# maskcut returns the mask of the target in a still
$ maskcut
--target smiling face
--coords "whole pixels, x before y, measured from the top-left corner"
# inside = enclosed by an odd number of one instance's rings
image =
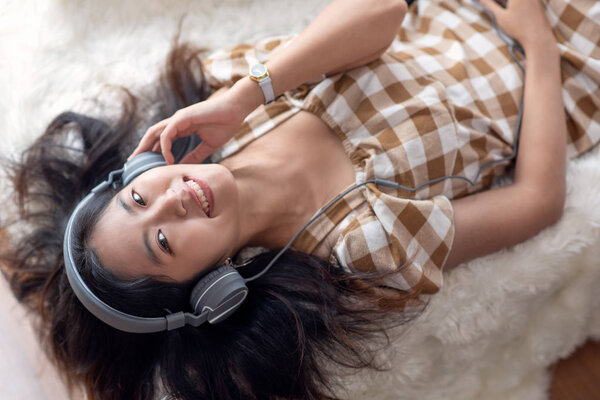
[[[104,266],[119,277],[136,278],[147,276],[154,276],[161,280],[172,279],[178,282],[184,282],[212,269],[234,254],[240,233],[238,192],[235,180],[228,169],[218,164],[202,164],[196,165],[184,164],[154,168],[142,174],[116,194],[95,226],[91,239],[91,244]]]

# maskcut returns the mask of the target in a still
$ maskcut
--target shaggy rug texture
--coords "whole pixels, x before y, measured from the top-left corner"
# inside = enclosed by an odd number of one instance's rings
[[[432,297],[429,308],[418,319],[398,333],[392,349],[381,357],[390,368],[384,372],[363,372],[342,378],[340,395],[350,399],[520,399],[527,400],[546,399],[551,376],[546,367],[571,353],[588,338],[600,339],[600,153],[595,149],[568,164],[566,208],[562,220],[526,242],[465,264],[445,274],[445,283],[441,292]],[[320,0],[181,0],[176,2],[165,0],[105,0],[101,1],[65,0],[5,0],[0,2],[0,149],[2,156],[15,157],[40,134],[51,119],[64,110],[86,111],[99,108],[94,100],[100,93],[104,106],[110,111],[110,93],[105,84],[123,85],[134,90],[154,81],[182,17],[182,38],[211,49],[273,35],[299,32],[326,4]],[[0,399],[52,399],[67,398],[56,374],[41,354],[23,311],[16,305],[3,281],[0,287],[0,325],[4,328],[0,340]],[[9,212],[6,177],[1,177],[2,213]]]

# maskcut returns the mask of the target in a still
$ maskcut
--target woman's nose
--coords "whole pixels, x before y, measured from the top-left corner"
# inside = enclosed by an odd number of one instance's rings
[[[174,214],[180,217],[186,216],[187,211],[183,205],[182,197],[182,193],[170,188],[162,195],[158,205],[159,207],[159,211],[161,214],[170,215]]]

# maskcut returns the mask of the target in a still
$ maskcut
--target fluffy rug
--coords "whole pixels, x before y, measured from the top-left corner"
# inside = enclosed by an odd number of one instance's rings
[[[570,354],[589,337],[600,338],[600,192],[600,154],[596,149],[568,164],[568,193],[565,211],[562,220],[526,242],[465,264],[445,274],[445,284],[441,292],[431,298],[430,306],[422,316],[399,333],[392,350],[385,355],[390,368],[387,372],[363,372],[342,379],[345,391],[339,393],[350,399],[546,399],[551,376],[546,368],[557,360]],[[174,2],[166,0],[108,0],[93,2],[78,0],[18,1],[4,0],[0,5],[0,110],[0,149],[2,156],[16,156],[41,133],[51,118],[66,109],[83,110],[95,107],[93,100],[107,83],[124,85],[136,89],[153,81],[163,61],[180,19],[184,14],[182,37],[209,49],[272,35],[298,32],[325,6],[321,0],[211,0]],[[10,331],[0,336],[0,347],[5,355],[0,362],[0,398],[66,398],[50,367],[45,367],[22,311],[13,303],[3,283],[0,287],[0,324]],[[6,202],[6,178],[1,178],[0,189]]]

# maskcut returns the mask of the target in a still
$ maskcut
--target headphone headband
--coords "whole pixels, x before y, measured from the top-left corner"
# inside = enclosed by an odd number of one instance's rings
[[[94,196],[111,187],[115,189],[125,186],[142,173],[153,168],[166,165],[166,162],[160,153],[150,152],[140,154],[126,163],[123,168],[109,172],[108,178],[96,186],[78,204],[69,218],[64,235],[63,248],[66,275],[75,295],[90,312],[106,324],[123,331],[134,333],[149,333],[175,329],[187,325],[198,326],[210,319],[208,310],[197,315],[190,313],[178,312],[162,317],[149,318],[137,316],[125,313],[114,308],[104,302],[87,286],[76,265],[73,254],[74,240],[73,227],[77,225],[82,211]],[[183,157],[200,143],[200,139],[194,135],[176,140],[173,144],[172,151],[176,162],[180,161]]]
[[[65,258],[65,268],[68,280],[75,294],[84,306],[94,315],[105,323],[120,330],[133,333],[148,333],[174,329],[187,324],[197,327],[208,319],[208,312],[203,313],[199,316],[189,313],[179,312],[162,317],[150,318],[134,316],[120,311],[110,306],[97,297],[85,283],[76,266],[72,251],[74,238],[73,233],[73,226],[78,223],[80,212],[95,195],[109,186],[110,182],[107,180],[94,188],[77,206],[71,216],[67,225],[63,247]]]

